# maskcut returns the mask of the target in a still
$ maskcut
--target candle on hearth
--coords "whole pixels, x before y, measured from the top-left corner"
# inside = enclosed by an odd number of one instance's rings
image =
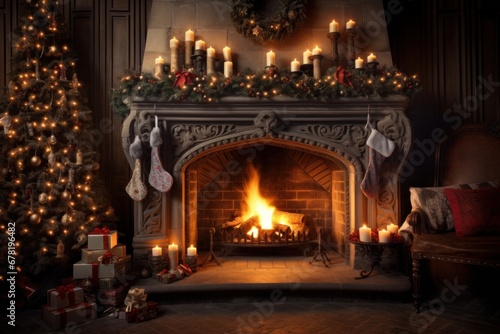
[[[367,62],[369,63],[371,62],[375,62],[377,58],[372,52],[367,58]]]
[[[389,243],[391,239],[390,239],[391,237],[390,232],[386,230],[380,230],[378,231],[379,241],[381,243]]]
[[[371,242],[371,228],[367,227],[365,226],[367,225],[362,225],[364,226],[359,228],[359,233],[360,241],[363,242]]]
[[[313,55],[321,55],[322,53],[322,49],[317,46],[313,49],[312,54]]]
[[[394,234],[398,233],[399,227],[399,226],[392,223],[385,228],[391,233],[396,233]]]
[[[232,61],[231,51],[230,47],[227,46],[223,48],[223,55],[224,61]]]
[[[312,56],[312,52],[308,49],[307,50],[303,52],[303,64],[309,64],[311,63],[311,59],[310,61],[309,57]]]
[[[177,245],[173,243],[170,245],[168,245],[168,249],[169,265],[169,269],[174,269],[177,267],[178,259],[178,245]]]
[[[197,248],[192,245],[189,248],[188,246],[187,252],[187,256],[196,256],[197,254]]]
[[[355,27],[356,23],[356,22],[351,19],[352,20],[349,20],[346,24],[346,29],[353,29]]]
[[[271,50],[270,51],[266,53],[266,66],[271,66],[275,65],[276,61],[276,57],[275,53]]]
[[[329,25],[329,32],[339,32],[339,23],[334,20],[332,20],[332,21]]]
[[[191,64],[191,61],[192,51],[194,43],[194,33],[193,31],[189,29],[189,30],[185,32],[185,64],[188,68]]]
[[[233,63],[230,61],[225,61],[224,64],[224,75],[227,79],[227,77],[231,77],[233,74]]]
[[[161,256],[162,254],[162,248],[157,245],[156,246],[152,248],[152,255],[155,256]]]
[[[364,64],[364,60],[359,57],[355,60],[355,68],[358,69],[363,68]]]
[[[165,60],[160,56],[156,58],[155,59],[155,64],[164,64],[165,62]]]
[[[205,42],[202,40],[197,40],[195,43],[195,50],[205,50],[206,48]]]
[[[291,72],[298,72],[300,68],[300,62],[295,59],[293,59],[295,60],[291,62]]]

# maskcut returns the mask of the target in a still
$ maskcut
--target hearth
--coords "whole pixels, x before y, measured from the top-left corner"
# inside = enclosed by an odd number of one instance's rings
[[[168,193],[162,193],[148,186],[148,195],[142,202],[134,202],[135,223],[133,244],[136,263],[155,245],[178,244],[182,257],[189,245],[196,245],[201,251],[210,249],[210,229],[215,228],[215,245],[229,254],[234,247],[268,249],[271,254],[276,247],[296,247],[301,250],[313,247],[316,242],[316,226],[323,229],[323,245],[338,252],[348,264],[354,264],[354,253],[346,239],[347,234],[365,224],[376,229],[399,221],[399,190],[398,175],[408,153],[411,141],[410,125],[405,115],[406,98],[401,97],[372,99],[352,98],[324,103],[315,103],[294,99],[263,100],[235,98],[212,104],[135,102],[130,104],[131,112],[123,124],[123,147],[132,168],[134,164],[127,149],[138,134],[147,153],[149,146],[149,135],[157,120],[162,133],[163,141],[160,151],[164,168],[174,176],[174,185]],[[371,112],[372,125],[395,142],[397,147],[393,155],[385,161],[384,172],[380,176],[381,190],[377,198],[367,199],[360,190],[360,183],[366,170],[367,159],[366,140],[368,132],[365,126],[369,107]],[[258,191],[277,215],[271,228],[256,225],[263,219],[247,210],[246,182],[252,168],[259,172]],[[150,163],[148,154],[142,154],[143,180],[147,180]],[[291,218],[295,225],[280,222],[280,215]]]

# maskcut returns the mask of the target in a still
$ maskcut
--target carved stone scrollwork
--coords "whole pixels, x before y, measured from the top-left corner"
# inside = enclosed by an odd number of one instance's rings
[[[273,132],[279,132],[285,129],[285,125],[284,123],[275,112],[271,111],[263,111],[258,114],[253,123],[257,127],[262,129],[265,135],[272,135]]]
[[[143,220],[138,232],[140,234],[152,234],[157,233],[161,231],[161,210],[160,212],[162,195],[161,192],[155,190],[150,188],[149,193],[147,198],[148,202],[144,209],[143,214]]]
[[[178,156],[182,153],[198,143],[205,142],[210,139],[227,135],[236,131],[236,126],[227,124],[215,125],[202,125],[198,124],[194,125],[182,125],[174,125],[171,130],[171,134],[174,141],[175,149],[175,155]]]

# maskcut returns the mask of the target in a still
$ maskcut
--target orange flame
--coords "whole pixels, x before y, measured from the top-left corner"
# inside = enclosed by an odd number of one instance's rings
[[[254,166],[250,166],[247,180],[244,185],[244,201],[242,205],[242,217],[244,221],[252,217],[257,215],[262,229],[272,229],[272,218],[273,214],[276,209],[274,206],[270,205],[269,201],[260,194],[259,183],[260,185],[260,176]],[[251,233],[255,233],[257,231],[251,231]]]

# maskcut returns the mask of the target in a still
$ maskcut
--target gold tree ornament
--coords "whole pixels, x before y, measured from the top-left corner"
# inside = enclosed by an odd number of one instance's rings
[[[306,10],[307,0],[296,0],[280,1],[281,5],[279,9],[269,17],[263,17],[257,13],[255,6],[256,1],[232,0],[232,6],[231,17],[236,30],[243,36],[259,44],[264,44],[267,42],[282,41],[289,37],[294,31],[302,25],[306,17]]]
[[[70,192],[68,190],[64,190],[61,194],[61,200],[65,201],[69,201],[70,200],[72,196]]]
[[[39,166],[41,163],[41,158],[39,156],[35,155],[30,159],[30,161],[31,165],[35,167]]]
[[[41,221],[41,217],[36,213],[34,213],[30,215],[29,220],[31,224],[36,225],[40,223]]]

